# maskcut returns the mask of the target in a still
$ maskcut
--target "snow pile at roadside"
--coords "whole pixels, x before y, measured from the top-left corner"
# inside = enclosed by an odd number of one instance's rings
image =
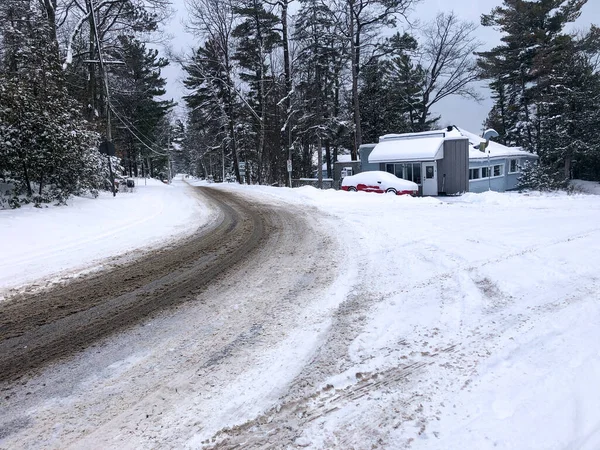
[[[2,253],[0,264],[0,292],[34,281],[43,284],[64,276],[76,276],[79,272],[99,269],[105,263],[104,258],[122,256],[128,252],[165,244],[194,230],[211,219],[213,212],[188,193],[188,185],[178,180],[168,186],[160,181],[137,179],[134,193],[118,193],[114,199],[110,193],[101,193],[97,199],[75,197],[68,202],[68,206],[39,208],[28,205],[19,209],[0,211],[0,246]]]
[[[304,427],[298,442],[311,448],[370,448],[375,445],[385,448],[579,448],[592,449],[600,447],[600,328],[600,289],[598,240],[600,236],[600,203],[594,195],[483,193],[443,199],[402,197],[375,194],[320,191],[313,188],[283,189],[255,186],[219,185],[248,195],[295,204],[298,208],[315,207],[337,221],[335,230],[349,253],[345,265],[356,269],[357,276],[351,292],[365,293],[361,323],[348,347],[349,365],[314,389],[334,386],[335,394],[317,396],[311,404],[328,412]]]
[[[570,184],[577,191],[589,194],[600,195],[600,184],[599,182],[580,180],[571,180]]]

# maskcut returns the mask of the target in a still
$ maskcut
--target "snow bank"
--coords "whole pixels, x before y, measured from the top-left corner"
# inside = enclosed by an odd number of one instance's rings
[[[571,184],[575,189],[577,191],[584,193],[596,195],[600,195],[600,184],[599,182],[580,180],[571,180]]]
[[[5,290],[35,281],[42,284],[64,276],[74,276],[83,271],[97,270],[102,267],[102,259],[122,255],[135,250],[140,250],[163,244],[191,232],[211,219],[213,212],[187,191],[191,188],[181,181],[175,181],[173,185],[166,185],[156,180],[137,179],[134,193],[118,193],[114,199],[110,193],[102,193],[97,199],[75,197],[68,202],[69,206],[36,208],[30,205],[17,209],[0,211],[0,246],[2,253],[0,264],[0,293]]]

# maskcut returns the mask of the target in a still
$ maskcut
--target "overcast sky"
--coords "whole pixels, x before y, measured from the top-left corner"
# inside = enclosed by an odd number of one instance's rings
[[[441,114],[440,125],[444,126],[453,124],[476,133],[481,133],[482,124],[493,104],[484,83],[481,87],[485,100],[480,103],[456,97],[450,97],[442,101],[432,109],[435,114]],[[455,0],[451,2],[447,0],[424,0],[415,7],[410,19],[422,23],[432,20],[437,12],[453,10],[462,19],[479,23],[481,14],[488,13],[496,6],[501,4],[502,0]],[[184,0],[172,0],[176,13],[167,30],[173,37],[172,46],[175,51],[185,51],[197,45],[191,36],[185,33],[182,23],[186,16]],[[175,63],[163,70],[163,74],[168,80],[167,97],[180,101],[184,91],[181,85],[181,71]],[[578,29],[587,29],[592,22],[600,26],[600,0],[589,0],[582,10],[582,16],[574,26]],[[488,27],[479,27],[476,32],[479,39],[484,43],[482,50],[486,50],[500,43],[500,33]]]

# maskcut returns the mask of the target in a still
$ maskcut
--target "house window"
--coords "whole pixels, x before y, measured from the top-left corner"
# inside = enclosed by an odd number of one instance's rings
[[[421,163],[414,163],[413,166],[413,179],[412,181],[418,184],[421,184]]]
[[[504,166],[502,165],[494,165],[493,168],[493,175],[494,177],[503,175],[503,170]]]
[[[479,168],[475,168],[473,169],[469,169],[469,179],[472,180],[479,179],[480,177],[480,170]]]
[[[515,173],[519,172],[518,160],[516,159],[511,159],[509,163],[509,173]]]
[[[400,178],[404,178],[403,173],[404,175],[404,165],[402,164],[395,164],[395,169],[394,173],[396,177]]]
[[[400,163],[398,164],[386,164],[386,171],[394,175],[399,178],[409,180],[421,185],[421,163]]]
[[[490,175],[490,168],[488,167],[482,167],[481,170],[481,177],[484,178],[488,178]]]

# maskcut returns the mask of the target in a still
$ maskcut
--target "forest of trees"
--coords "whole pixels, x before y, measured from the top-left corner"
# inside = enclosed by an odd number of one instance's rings
[[[332,164],[343,151],[356,159],[358,147],[364,142],[375,142],[380,135],[389,132],[424,131],[436,126],[439,118],[432,115],[432,108],[444,98],[455,95],[476,99],[480,97],[473,85],[479,74],[474,53],[481,45],[474,36],[475,24],[463,21],[452,13],[440,13],[434,21],[416,28],[409,22],[414,0],[301,0],[295,3],[294,15],[289,14],[290,1],[224,0],[188,0],[189,28],[202,43],[184,65],[186,76],[184,83],[190,93],[184,99],[189,111],[184,133],[183,149],[177,161],[194,174],[222,177],[223,167],[240,181],[239,162],[245,162],[246,182],[283,185],[288,182],[287,160],[291,158],[294,178],[314,176],[317,159],[323,156],[327,169],[324,176],[332,176]],[[412,27],[415,33],[399,32]]]
[[[293,160],[293,178],[312,177],[322,158],[328,177],[339,154],[348,152],[355,160],[361,143],[375,142],[381,134],[428,130],[441,125],[433,112],[438,102],[452,95],[479,101],[482,96],[477,82],[488,82],[495,105],[481,125],[497,129],[504,144],[520,146],[541,156],[539,165],[527,171],[524,183],[532,187],[561,187],[572,177],[600,180],[600,51],[600,29],[575,30],[574,24],[587,0],[508,0],[482,16],[481,25],[501,32],[501,44],[484,52],[476,36],[477,24],[464,21],[452,12],[444,12],[428,23],[418,23],[412,15],[416,0],[186,0],[187,26],[197,43],[192,54],[179,60],[184,72],[186,118],[178,121],[172,113],[175,103],[164,100],[166,82],[160,71],[170,63],[156,50],[165,38],[161,31],[171,12],[169,0],[2,0],[0,7],[0,182],[2,207],[28,202],[63,201],[70,196],[111,188],[107,156],[99,153],[100,142],[113,141],[117,153],[110,161],[115,171],[124,175],[165,177],[169,169],[200,176],[227,177],[242,182],[283,185],[288,183],[287,159]]]
[[[479,51],[482,45],[475,37],[476,24],[465,22],[452,13],[440,13],[433,22],[410,27],[412,0],[301,0],[295,14],[289,16],[289,0],[187,0],[191,29],[202,43],[185,65],[185,85],[191,93],[184,99],[189,109],[182,155],[189,170],[197,174],[218,176],[224,168],[239,178],[238,162],[245,161],[248,182],[285,184],[287,158],[292,158],[294,178],[315,176],[315,154],[325,153],[327,176],[331,176],[331,164],[340,152],[350,152],[354,160],[362,142],[375,142],[381,134],[424,131],[437,127],[439,118],[431,113],[435,104],[450,95],[479,100],[483,97],[474,81],[487,81],[492,92],[494,107],[481,126],[496,128],[503,143],[539,154],[541,164],[527,171],[523,186],[551,188],[562,187],[569,178],[577,177],[600,180],[600,136],[596,131],[600,125],[600,30],[594,26],[584,31],[566,32],[566,27],[578,19],[587,0],[507,0],[482,17],[481,25],[502,32],[502,44],[487,51]]]
[[[544,0],[538,1],[504,0],[503,5],[482,16],[482,25],[496,28],[503,33],[502,44],[488,51],[477,54],[482,77],[490,82],[494,103],[485,125],[499,131],[501,142],[513,146],[520,146],[539,155],[540,161],[537,167],[526,173],[525,185],[536,188],[562,188],[570,178],[580,178],[600,181],[600,102],[600,28],[592,25],[589,30],[568,33],[565,27],[579,18],[586,0]]]
[[[118,174],[156,174],[166,170],[168,158],[167,151],[172,127],[169,114],[175,103],[161,100],[166,82],[159,73],[169,62],[158,56],[158,51],[147,47],[158,30],[160,23],[169,16],[168,2],[164,0],[3,0],[0,4],[0,188],[0,207],[16,207],[25,202],[43,203],[52,201],[63,202],[72,194],[96,194],[101,189],[111,189],[108,158],[99,151],[101,142],[113,141],[118,154],[111,158],[111,168]]]

